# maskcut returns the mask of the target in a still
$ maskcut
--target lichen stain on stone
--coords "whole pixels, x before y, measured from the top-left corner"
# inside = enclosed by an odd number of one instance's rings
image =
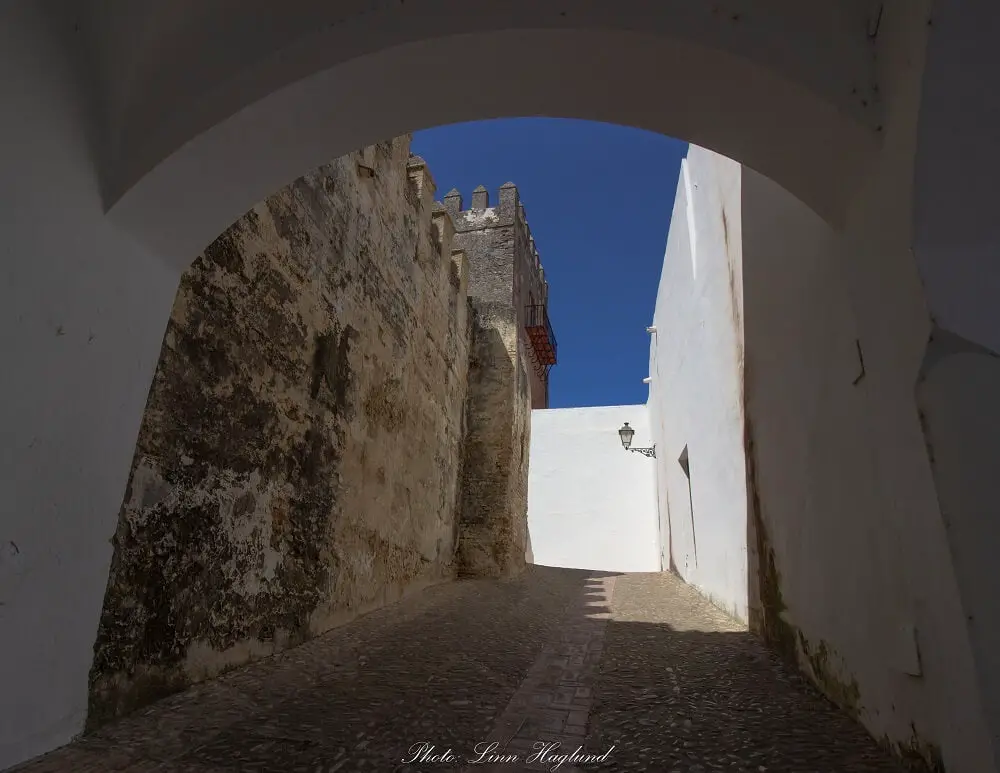
[[[351,159],[339,159],[259,204],[209,246],[182,278],[147,403],[119,521],[91,672],[88,729],[248,659],[297,644],[356,613],[414,587],[453,576],[469,341],[465,298],[457,305],[442,263],[420,270],[391,252],[411,244],[433,245],[428,217],[417,210],[407,175],[408,137],[387,144],[371,190],[361,191]],[[373,438],[359,425],[375,416],[386,431]],[[385,499],[398,491],[395,507]]]

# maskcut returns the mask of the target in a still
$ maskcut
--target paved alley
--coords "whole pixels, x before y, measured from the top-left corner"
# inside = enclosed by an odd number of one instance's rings
[[[283,655],[254,664],[170,698],[16,770],[25,773],[230,773],[478,770],[729,771],[803,773],[896,771],[872,740],[766,652],[756,640],[672,576],[656,574],[619,575],[535,567],[513,581],[463,581],[441,586],[353,622]],[[536,743],[549,743],[543,759],[527,763]],[[560,759],[579,747],[592,758]]]

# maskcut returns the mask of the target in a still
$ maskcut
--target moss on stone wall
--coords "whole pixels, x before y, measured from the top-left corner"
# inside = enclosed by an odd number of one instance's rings
[[[881,746],[900,761],[902,768],[910,773],[947,773],[940,749],[937,745],[923,740],[915,726],[911,723],[911,735],[910,740],[893,742],[885,735],[881,740]]]
[[[797,634],[795,627],[783,616],[787,608],[782,595],[780,575],[776,564],[774,550],[770,543],[763,515],[756,466],[756,459],[752,423],[749,412],[744,404],[744,445],[747,475],[749,517],[752,521],[757,569],[756,584],[758,599],[751,599],[751,627],[757,633],[786,660],[798,665]]]
[[[814,644],[786,617],[787,607],[782,595],[782,579],[777,566],[774,549],[770,542],[761,504],[752,424],[746,401],[746,390],[744,385],[744,446],[747,470],[748,514],[752,527],[749,531],[754,540],[757,598],[750,598],[750,627],[782,658],[802,671],[822,693],[854,719],[860,721],[862,710],[860,686],[854,676],[844,677],[833,662],[835,658],[829,644],[822,640]],[[921,739],[915,727],[911,725],[912,737],[908,742],[892,742],[884,736],[881,745],[902,763],[905,769],[913,773],[946,773],[940,751],[936,746]]]
[[[816,646],[811,645],[802,632],[798,630],[799,645],[808,665],[813,680],[825,695],[856,720],[860,718],[860,690],[856,679],[852,678],[848,681],[842,680],[831,662],[831,655],[827,643],[821,640]]]

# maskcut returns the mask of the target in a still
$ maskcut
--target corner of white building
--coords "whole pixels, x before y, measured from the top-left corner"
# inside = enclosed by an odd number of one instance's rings
[[[742,301],[741,164],[708,150],[692,145],[681,165],[652,324],[649,371],[651,378],[648,404],[651,435],[657,444],[656,481],[663,567],[677,574],[734,617],[746,622],[748,611],[746,493],[742,391],[743,352]]]

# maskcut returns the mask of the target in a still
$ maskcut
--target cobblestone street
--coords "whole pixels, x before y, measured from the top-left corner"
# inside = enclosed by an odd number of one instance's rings
[[[358,620],[283,655],[245,667],[159,703],[20,768],[24,773],[148,773],[396,771],[549,770],[579,746],[604,760],[562,763],[557,770],[741,771],[803,773],[896,771],[871,739],[765,651],[755,639],[671,575],[618,575],[534,567],[513,581],[463,581],[439,586]],[[544,763],[526,764],[536,742],[561,743]]]

